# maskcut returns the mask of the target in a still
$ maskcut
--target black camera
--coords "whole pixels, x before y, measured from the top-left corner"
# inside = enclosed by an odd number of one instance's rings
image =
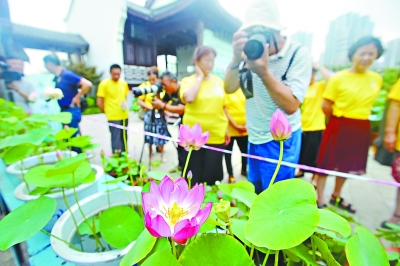
[[[10,71],[9,69],[9,65],[3,61],[0,61],[0,79],[2,79],[4,80],[6,84],[11,83],[14,81],[16,81],[21,80],[21,79],[24,75],[21,73],[14,71]]]
[[[270,41],[273,35],[272,31],[268,30],[267,28],[258,26],[253,28],[252,32],[248,35],[249,39],[246,43],[243,51],[246,55],[248,59],[253,61],[259,59],[262,55],[264,52],[264,47],[266,43],[270,43]]]
[[[159,82],[155,84],[150,86],[141,88],[139,87],[134,87],[132,90],[133,93],[135,97],[139,97],[139,96],[151,93],[158,94],[156,93],[161,93],[163,89],[163,85]]]

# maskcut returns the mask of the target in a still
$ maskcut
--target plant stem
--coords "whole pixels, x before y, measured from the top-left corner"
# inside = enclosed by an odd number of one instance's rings
[[[62,187],[62,191],[64,202],[69,212],[70,213],[76,228],[78,238],[81,244],[81,247],[83,251],[82,241],[81,236],[79,232],[77,223],[75,218],[71,210],[66,197],[64,187]]]
[[[175,244],[171,237],[168,239],[170,240],[171,248],[172,248],[173,254],[175,257],[176,258],[178,259],[176,249]]]
[[[315,243],[313,237],[311,237],[311,241],[312,251],[313,260],[315,263],[316,259],[316,248]]]
[[[270,249],[268,249],[268,250],[265,257],[263,262],[262,265],[263,266],[265,266],[269,257],[270,253]]]
[[[25,184],[28,194],[32,193],[31,192],[29,188],[28,184],[25,179],[24,174],[25,167],[24,166],[23,160],[20,161],[21,169],[21,173],[23,181]]]
[[[131,183],[132,187],[134,183],[133,181],[133,177],[131,172],[128,154],[127,139],[127,130],[125,129],[126,121],[127,120],[123,119],[123,127],[122,131],[124,144],[125,154],[128,167],[129,176],[130,178]]]
[[[68,242],[48,232],[42,229],[39,231],[45,234],[55,238],[56,239],[68,245],[72,248],[78,251],[83,252],[82,250],[71,243]]]
[[[253,259],[254,250],[255,248],[254,244],[252,244],[250,252],[250,259]]]
[[[92,230],[93,236],[95,240],[96,246],[96,250],[97,248],[98,243],[103,250],[104,250],[104,247],[98,238],[98,237],[94,229],[90,224],[84,214],[80,206],[78,197],[77,196],[75,182],[75,176],[73,172],[72,175],[72,182],[74,197],[78,208],[81,214],[84,221],[89,227]]]
[[[234,237],[233,230],[232,232],[231,226],[227,225],[229,226],[226,226],[231,236]]]
[[[274,266],[278,266],[279,254],[279,250],[277,250],[275,254],[275,261]]]
[[[190,147],[188,153],[188,154],[185,165],[183,173],[183,177],[185,178],[188,165],[193,149],[194,148]],[[188,179],[189,190],[190,188],[191,190],[191,179]]]
[[[268,187],[268,188],[272,186],[275,180],[280,168],[282,160],[283,154],[283,141],[280,141],[280,153],[278,163],[272,178]]]
[[[110,199],[108,185],[106,180],[106,190],[108,203],[109,209],[110,207]],[[102,158],[102,160],[103,172],[106,173],[106,171],[104,163],[104,158]]]

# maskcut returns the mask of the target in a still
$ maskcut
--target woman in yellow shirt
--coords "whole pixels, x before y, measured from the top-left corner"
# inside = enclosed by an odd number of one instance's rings
[[[186,78],[182,79],[181,84],[180,95],[182,102],[186,104],[183,119],[183,125],[187,124],[191,127],[197,123],[201,125],[203,132],[208,131],[210,135],[207,145],[218,148],[223,149],[225,144],[229,143],[229,135],[227,134],[228,120],[223,109],[225,104],[225,93],[222,79],[211,74],[213,69],[216,52],[213,48],[206,46],[198,46],[194,52],[195,74]],[[193,151],[189,162],[188,169],[192,171],[193,175],[192,184],[199,183],[206,183],[212,185],[217,181],[223,180],[223,167],[222,163],[223,157],[223,153],[205,149],[201,149],[197,151]]]
[[[364,174],[366,171],[366,165],[370,141],[370,123],[369,118],[374,101],[378,97],[382,84],[382,78],[378,73],[368,70],[374,61],[382,55],[383,49],[381,42],[377,39],[373,37],[363,37],[354,44],[349,50],[349,59],[353,62],[352,67],[337,73],[330,78],[323,96],[322,108],[329,121],[322,140],[316,165],[320,168],[355,174]],[[330,199],[330,203],[339,207],[352,213],[356,212],[355,208],[341,197],[341,190],[346,179],[340,177],[336,177],[336,182],[334,191]],[[317,192],[318,196],[317,203],[320,208],[325,207],[324,190],[327,175],[318,175],[317,186]]]
[[[166,136],[170,136],[168,130],[163,110],[157,110],[153,108],[152,103],[153,99],[159,96],[152,93],[148,93],[138,97],[138,102],[141,107],[145,110],[144,121],[144,131],[161,135]],[[152,145],[156,145],[156,149],[161,153],[161,159],[164,164],[166,162],[166,158],[164,158],[164,145],[169,141],[164,139],[153,137],[145,134],[145,143],[149,144],[149,151],[150,161],[152,158]],[[139,87],[147,87],[155,84],[159,82],[158,73],[158,68],[154,66],[149,69],[147,73],[148,77],[148,81],[140,85]]]
[[[224,109],[229,122],[228,128],[228,132],[231,138],[230,143],[226,147],[227,150],[232,151],[235,140],[241,152],[242,153],[247,154],[248,138],[248,133],[246,127],[246,114],[245,110],[246,98],[241,89],[238,89],[235,93],[226,95],[226,105]],[[224,154],[227,171],[229,176],[228,180],[229,184],[234,182],[233,166],[232,168],[231,154],[228,153]],[[242,156],[241,175],[247,176],[247,158]]]
[[[324,67],[319,67],[317,63],[313,63],[311,80],[302,105],[301,108],[302,115],[301,119],[302,125],[302,141],[299,164],[314,167],[316,167],[316,161],[323,133],[325,129],[325,115],[323,112],[321,107],[323,98],[322,96],[325,90],[326,84],[331,75],[330,71]],[[305,172],[313,173],[312,182],[315,185],[317,174],[311,171],[300,170],[296,176],[297,177],[303,177]],[[323,77],[323,80],[319,81],[315,81],[318,70]]]

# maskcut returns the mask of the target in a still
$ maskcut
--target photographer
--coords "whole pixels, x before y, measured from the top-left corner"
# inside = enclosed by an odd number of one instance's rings
[[[33,84],[24,77],[23,78],[24,66],[24,62],[17,58],[13,57],[9,57],[6,61],[8,68],[1,70],[5,72],[12,73],[14,77],[10,80],[3,80],[0,82],[1,92],[1,97],[8,101],[11,101],[22,108],[26,112],[30,112],[29,102],[35,102],[37,98],[37,95],[34,91]]]
[[[152,103],[153,100],[158,98],[161,94],[162,97],[164,92],[147,92],[142,94],[137,98],[137,99],[140,106],[145,110],[144,121],[144,131],[147,132],[164,136],[169,136],[169,134],[164,115],[163,108],[153,108]],[[164,145],[169,141],[167,140],[147,135],[145,135],[145,143],[149,144],[149,156],[151,161],[153,153],[152,150],[152,145],[155,145],[157,149],[161,154],[161,159],[163,163],[166,163],[166,158],[164,158]],[[147,88],[150,86],[155,85],[159,82],[158,71],[157,67],[153,66],[147,71],[148,81],[140,85],[139,88]]]
[[[301,143],[301,121],[300,106],[303,101],[311,76],[311,58],[307,49],[283,36],[279,32],[285,28],[279,20],[279,15],[276,3],[272,0],[256,0],[251,2],[247,8],[244,22],[241,28],[233,36],[233,42],[234,56],[226,73],[224,89],[228,93],[233,93],[238,89],[240,82],[247,99],[246,104],[247,127],[249,135],[249,154],[278,160],[280,147],[278,142],[274,141],[270,132],[270,119],[277,108],[281,109],[286,115],[292,127],[293,132],[291,138],[285,141],[283,156],[283,162],[297,163],[299,159]],[[255,185],[258,194],[267,188],[276,167],[274,164],[249,158],[248,180]],[[294,168],[282,166],[276,178],[279,181],[294,177]]]
[[[72,118],[71,122],[68,126],[79,129],[79,123],[81,120],[81,97],[87,93],[88,93],[92,86],[92,83],[88,80],[79,76],[72,72],[63,68],[57,56],[53,55],[46,55],[43,59],[46,69],[51,73],[55,75],[54,81],[56,82],[55,87],[60,89],[63,93],[64,97],[57,101],[60,107],[62,112],[69,112],[72,114]]]
[[[162,100],[158,99],[153,100],[152,103],[153,108],[162,109],[167,112],[179,114],[181,121],[183,116],[185,107],[181,101],[179,95],[180,83],[175,75],[167,71],[162,74],[161,78],[161,82],[166,92]],[[185,163],[186,158],[186,154],[184,148],[178,145],[177,147],[178,157],[178,168],[181,172]]]

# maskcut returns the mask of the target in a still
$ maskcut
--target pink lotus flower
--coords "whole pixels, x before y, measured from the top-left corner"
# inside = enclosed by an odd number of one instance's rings
[[[207,203],[205,207],[200,210],[202,204],[204,199],[204,185],[196,185],[189,191],[188,185],[184,178],[180,178],[174,182],[166,175],[159,185],[151,180],[150,193],[142,193],[142,203],[145,216],[145,225],[150,234],[158,238],[163,237],[171,237],[177,244],[185,244],[187,240],[197,234],[201,226],[209,216],[212,206],[211,202]]]
[[[37,92],[31,92],[28,96],[28,101],[32,103],[36,102],[38,98],[38,96]]]
[[[56,157],[57,157],[59,161],[63,160],[63,155],[60,150],[57,150],[56,153]]]
[[[121,111],[124,112],[127,110],[127,105],[125,101],[122,101],[120,105]]]
[[[191,128],[190,129],[189,125],[183,126],[185,125],[180,125],[179,136],[179,140],[178,144],[183,147],[184,147],[187,152],[191,148],[193,148],[193,150],[199,150],[203,145],[207,143],[208,140],[210,135],[208,131],[204,133],[202,133],[202,131],[201,127],[199,123],[197,123]]]
[[[270,130],[274,140],[279,141],[283,141],[291,137],[292,129],[287,118],[286,117],[280,109],[277,109],[272,116],[270,124]]]

